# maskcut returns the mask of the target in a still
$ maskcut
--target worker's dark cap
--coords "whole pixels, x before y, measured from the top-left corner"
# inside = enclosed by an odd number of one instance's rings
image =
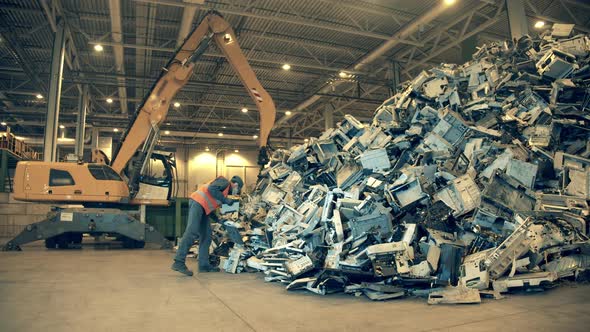
[[[232,177],[230,181],[231,182],[237,183],[239,188],[241,189],[243,187],[244,183],[243,180],[238,176],[236,175]]]

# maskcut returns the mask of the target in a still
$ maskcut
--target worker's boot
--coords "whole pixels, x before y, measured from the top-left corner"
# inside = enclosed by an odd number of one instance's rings
[[[172,270],[177,271],[185,275],[189,276],[193,276],[193,272],[187,268],[186,264],[183,262],[174,261],[174,262],[171,267]]]
[[[220,272],[220,268],[214,266],[209,265],[205,266],[199,266],[199,271],[200,273],[205,272]]]

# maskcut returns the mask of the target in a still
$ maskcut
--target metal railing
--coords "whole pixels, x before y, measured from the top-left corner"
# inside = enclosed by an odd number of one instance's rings
[[[42,160],[42,154],[36,151],[25,143],[17,138],[13,133],[3,132],[0,135],[0,149],[5,149],[11,152],[16,155],[20,158],[24,160]]]

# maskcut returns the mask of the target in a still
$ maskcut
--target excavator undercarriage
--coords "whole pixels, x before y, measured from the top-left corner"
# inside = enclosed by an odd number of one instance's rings
[[[128,248],[143,248],[146,243],[152,243],[158,245],[163,249],[172,248],[172,243],[162,236],[153,226],[141,223],[131,212],[117,209],[108,209],[64,209],[53,212],[43,221],[27,225],[23,231],[5,245],[3,249],[7,251],[20,251],[22,245],[39,240],[45,240],[46,247],[50,249],[59,248],[59,249],[80,248],[83,234],[88,234],[92,236],[105,235],[113,235],[122,241],[123,247]]]

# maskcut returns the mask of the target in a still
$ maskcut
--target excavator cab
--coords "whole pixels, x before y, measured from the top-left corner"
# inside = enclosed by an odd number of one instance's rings
[[[89,206],[98,204],[107,205],[129,203],[129,191],[123,179],[108,165],[92,163],[52,162],[20,161],[17,166],[14,179],[14,199],[23,201],[44,202],[59,204],[83,204]]]
[[[165,155],[157,153],[152,153],[148,160],[144,169],[138,179],[139,185],[139,189],[135,197],[131,200],[132,204],[164,205],[168,205],[171,197],[173,197],[173,192],[176,187],[175,182],[175,173],[176,165],[173,155]]]

